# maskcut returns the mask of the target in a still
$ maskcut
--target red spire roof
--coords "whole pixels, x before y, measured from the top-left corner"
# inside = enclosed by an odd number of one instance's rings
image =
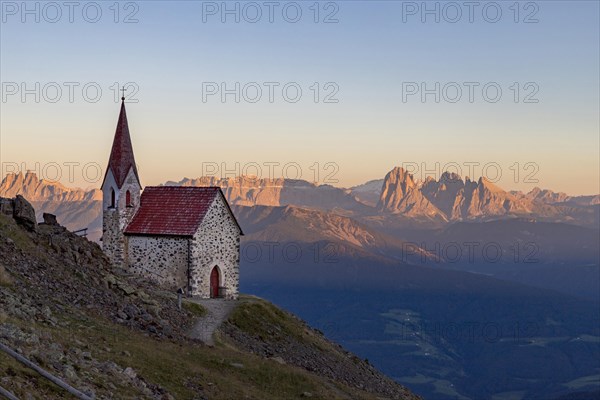
[[[187,187],[161,186],[159,187],[146,187],[142,193],[139,209],[125,230],[125,234],[142,235],[160,235],[193,236],[199,227],[216,196],[222,195],[221,189],[217,187]],[[229,209],[234,221],[238,223]],[[227,201],[223,198],[228,207]]]
[[[139,184],[140,181],[136,166],[129,130],[124,102],[124,98],[122,98],[122,102],[111,153],[106,174],[111,170],[115,179],[119,190],[122,186],[131,167],[132,168]]]

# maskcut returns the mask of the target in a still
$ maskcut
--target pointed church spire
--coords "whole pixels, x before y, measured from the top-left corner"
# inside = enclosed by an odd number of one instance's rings
[[[132,167],[139,184],[139,177],[136,166],[128,125],[125,107],[125,97],[122,97],[122,102],[114,139],[106,174],[111,171],[120,190],[130,170]]]

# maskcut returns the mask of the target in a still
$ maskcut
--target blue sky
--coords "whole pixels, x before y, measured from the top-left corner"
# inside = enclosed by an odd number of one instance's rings
[[[595,1],[479,2],[470,23],[465,2],[427,2],[427,7],[440,9],[439,23],[431,13],[421,22],[423,2],[379,1],[318,2],[319,23],[314,22],[315,1],[275,2],[274,22],[269,23],[265,2],[226,2],[227,6],[250,12],[256,3],[264,14],[256,24],[246,21],[242,12],[238,24],[230,14],[221,22],[222,2],[170,1],[120,2],[119,23],[114,23],[114,2],[98,2],[103,13],[97,23],[86,22],[81,9],[86,5],[92,18],[94,7],[82,1],[71,24],[66,7],[57,23],[45,21],[54,18],[53,10],[40,3],[40,23],[30,13],[22,23],[21,2],[3,2],[0,35],[0,77],[3,84],[0,125],[0,154],[4,174],[16,163],[33,166],[70,162],[106,164],[118,111],[113,83],[134,82],[140,88],[128,110],[135,150],[144,185],[201,175],[206,163],[247,166],[272,162],[300,164],[303,178],[314,181],[315,162],[320,170],[317,181],[323,183],[326,163],[335,163],[335,185],[349,186],[384,176],[393,166],[412,162],[434,171],[436,165],[462,164],[478,162],[473,175],[480,176],[484,165],[499,165],[503,174],[498,183],[508,189],[531,190],[535,185],[576,194],[599,193],[599,3]],[[203,87],[212,82],[231,88],[257,82],[264,92],[260,101],[251,104],[243,95],[238,104],[230,94],[223,103],[218,93],[203,100]],[[36,103],[33,95],[6,94],[13,84],[34,88],[37,81],[41,87],[55,81],[64,89],[56,104],[49,101],[51,90]],[[440,103],[430,94],[423,102],[419,93],[402,99],[407,83],[433,88],[440,83]],[[80,88],[87,83],[97,84],[103,92],[96,104],[84,99]],[[297,103],[286,102],[280,89],[289,82],[303,91]],[[481,88],[490,82],[503,91],[497,103],[486,101]],[[281,12],[286,6],[292,19],[297,8],[303,11],[298,23],[289,23]],[[64,82],[80,83],[70,103]],[[266,82],[277,82],[273,103],[268,102]],[[468,101],[466,82],[475,82],[473,103]],[[95,184],[75,175],[73,184],[86,187]],[[464,97],[455,103],[450,101],[458,84]],[[325,103],[323,99],[337,88],[336,103]],[[124,23],[123,18],[133,10],[138,23]],[[323,23],[324,17],[333,11],[338,23]],[[463,16],[452,24],[456,4]],[[314,102],[315,82],[319,88],[319,102]],[[497,8],[503,13],[496,23],[492,23]],[[536,182],[523,177],[534,170]],[[523,102],[531,93],[538,103]],[[217,7],[217,15],[202,14]],[[524,23],[528,15],[538,23]],[[27,2],[32,10],[37,2]]]

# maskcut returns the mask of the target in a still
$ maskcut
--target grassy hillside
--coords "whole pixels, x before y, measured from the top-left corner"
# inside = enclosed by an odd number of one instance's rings
[[[312,398],[335,399],[417,398],[404,388],[387,379],[366,362],[348,353],[297,318],[258,298],[244,297],[216,337],[216,346],[210,347],[187,338],[186,333],[196,319],[203,317],[205,311],[195,305],[177,309],[174,295],[162,291],[141,279],[112,269],[98,246],[68,232],[63,227],[40,225],[37,232],[28,232],[8,217],[0,215],[0,341],[80,390],[95,394],[96,398],[135,399],[274,399]],[[0,385],[20,398],[46,399],[51,398],[70,398],[67,394],[0,351]]]

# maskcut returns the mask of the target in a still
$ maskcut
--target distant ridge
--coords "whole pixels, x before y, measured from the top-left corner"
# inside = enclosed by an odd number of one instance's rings
[[[517,191],[506,191],[484,178],[474,181],[446,172],[437,180],[430,178],[424,181],[418,181],[401,167],[396,167],[383,179],[373,180],[349,189],[294,179],[261,179],[245,176],[226,178],[212,177],[185,178],[179,181],[167,181],[166,186],[220,186],[231,205],[249,207],[262,206],[273,207],[292,206],[322,211],[350,217],[379,227],[410,226],[434,227],[461,221],[478,221],[522,217],[543,221],[568,223],[585,226],[597,227],[600,219],[600,195],[582,196],[573,196],[545,189],[535,188],[528,193]],[[14,197],[19,193],[34,204],[40,221],[43,211],[56,214],[60,223],[72,230],[88,227],[90,240],[98,240],[101,236],[101,207],[102,195],[99,189],[88,190],[68,187],[56,182],[39,179],[35,172],[30,171],[24,173],[12,173],[5,176],[0,184],[0,197]]]
[[[22,195],[30,201],[74,201],[97,200],[102,200],[102,195],[100,189],[85,190],[77,188],[69,188],[61,184],[61,183],[39,179],[36,173],[28,170],[24,175],[23,172],[7,174],[0,184],[0,196],[7,197],[15,197],[18,193]]]
[[[477,181],[472,181],[468,176],[464,179],[457,174],[446,172],[437,180],[430,178],[423,182],[415,181],[413,175],[400,167],[396,167],[385,176],[377,208],[381,211],[417,218],[441,219],[445,221],[454,221],[479,219],[486,220],[504,217],[535,217],[563,222],[581,222],[587,217],[594,221],[594,211],[578,209],[600,204],[600,195],[590,196],[571,197],[565,194],[535,188],[527,194],[517,191],[508,192],[497,186],[484,177],[480,177]]]

